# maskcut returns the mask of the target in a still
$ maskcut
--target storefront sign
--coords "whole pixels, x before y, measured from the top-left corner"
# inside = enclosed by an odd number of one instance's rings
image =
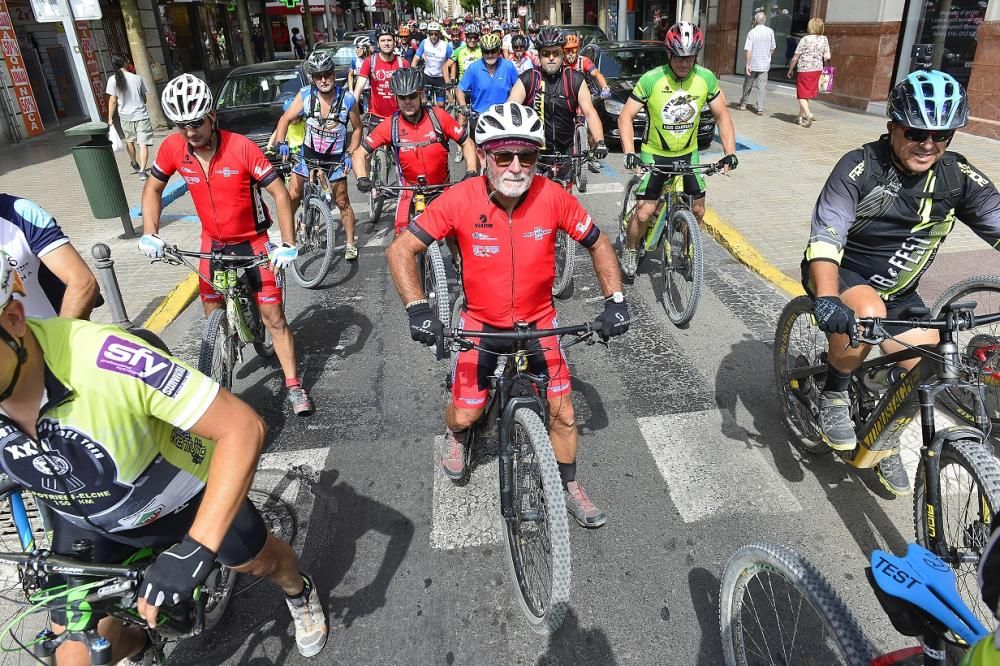
[[[79,20],[76,24],[78,37],[83,57],[88,73],[97,108],[102,109],[105,89],[103,84],[100,65],[97,58],[97,49],[92,32],[88,23]]]
[[[29,136],[35,136],[44,132],[44,127],[38,111],[37,104],[24,64],[11,19],[5,0],[0,0],[0,47],[3,53],[9,75],[14,84],[13,89],[23,116],[25,128]]]
[[[60,22],[67,18],[63,14],[57,0],[31,0],[32,8],[37,22]],[[98,20],[102,19],[102,14],[99,0],[70,0],[70,5],[73,13],[73,17],[77,20]]]

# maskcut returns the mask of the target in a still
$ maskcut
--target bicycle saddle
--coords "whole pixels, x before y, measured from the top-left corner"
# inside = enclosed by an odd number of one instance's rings
[[[878,598],[897,631],[905,635],[918,636],[932,631],[939,634],[949,629],[970,646],[990,634],[958,595],[954,573],[951,567],[938,556],[917,544],[910,543],[903,558],[877,549],[871,554],[870,567],[866,571]]]

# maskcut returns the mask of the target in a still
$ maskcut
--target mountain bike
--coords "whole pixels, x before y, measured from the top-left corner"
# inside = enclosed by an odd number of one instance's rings
[[[586,193],[588,184],[588,170],[584,167],[589,164],[592,157],[590,157],[590,151],[588,130],[585,117],[581,116],[577,116],[573,135],[572,156],[588,156],[587,160],[574,160],[573,167],[573,181],[578,191],[582,193]]]
[[[967,607],[957,590],[954,572],[941,558],[917,544],[909,544],[904,557],[878,550],[872,552],[865,575],[895,629],[903,635],[920,637],[922,645],[894,651],[876,658],[871,644],[853,613],[826,579],[808,560],[787,547],[758,541],[739,548],[729,560],[722,575],[720,589],[720,627],[726,666],[769,664],[832,664],[884,666],[940,666],[957,663],[966,650],[980,641],[993,639],[990,632]]]
[[[520,322],[515,330],[507,332],[480,332],[446,329],[443,339],[451,340],[453,351],[474,349],[498,356],[497,368],[491,376],[485,411],[479,421],[469,428],[465,443],[466,474],[471,473],[474,452],[495,429],[499,452],[500,508],[508,567],[518,604],[531,629],[540,635],[555,631],[562,624],[568,607],[571,584],[571,562],[569,529],[562,483],[548,432],[549,413],[546,396],[548,377],[528,373],[528,357],[533,352],[527,347],[530,341],[554,336],[573,335],[577,337],[563,348],[582,342],[593,343],[594,326],[588,323],[545,330],[532,329]],[[510,353],[481,347],[481,339],[512,343]],[[438,357],[443,358],[446,352],[443,342],[438,347]]]
[[[334,202],[328,174],[344,167],[344,161],[332,162],[302,158],[309,171],[309,177],[303,185],[302,200],[295,218],[295,241],[298,248],[298,256],[291,265],[291,274],[300,286],[311,289],[320,284],[328,273],[332,265],[340,221],[334,219],[332,213]]]
[[[435,311],[445,327],[450,326],[451,304],[448,276],[442,251],[443,241],[437,241],[430,244],[425,252],[421,253],[419,263],[421,283],[431,308]],[[453,184],[447,183],[436,185],[427,185],[425,177],[420,177],[417,185],[405,185],[383,186],[384,190],[388,193],[410,191],[414,193],[409,217],[411,221],[420,216],[432,199]]]
[[[664,309],[669,319],[677,326],[684,326],[693,318],[698,304],[704,274],[703,243],[697,219],[692,210],[692,197],[683,190],[683,176],[693,174],[709,176],[721,171],[714,164],[691,164],[680,161],[661,167],[644,163],[638,168],[644,172],[668,175],[657,201],[657,210],[647,227],[646,234],[637,247],[639,266],[645,254],[655,251],[665,238],[660,252]],[[643,177],[635,174],[626,185],[620,217],[616,248],[620,261],[627,242],[627,231],[637,206],[636,191]]]
[[[856,468],[869,468],[898,450],[898,435],[919,411],[922,437],[921,455],[915,481],[914,512],[917,542],[943,559],[957,573],[966,602],[984,622],[993,615],[970,590],[975,590],[976,569],[988,539],[991,519],[1000,508],[1000,465],[986,444],[990,425],[985,408],[980,365],[965,358],[955,341],[955,333],[1000,320],[1000,313],[976,316],[974,302],[952,302],[943,308],[938,318],[929,318],[929,308],[910,309],[909,319],[858,318],[858,341],[874,345],[891,338],[909,348],[865,361],[852,375],[849,390],[858,445],[854,450],[837,452],[844,462]],[[810,297],[802,296],[791,301],[779,317],[774,352],[774,370],[783,418],[791,433],[794,446],[811,455],[827,454],[831,450],[821,439],[818,402],[827,369],[827,338],[816,326]],[[974,424],[937,429],[935,425],[935,398],[950,390],[964,390],[974,403]],[[939,330],[939,344],[914,347],[901,342],[886,331],[886,325]],[[877,380],[895,369],[897,363],[916,358],[923,359],[915,368],[883,386]]]
[[[270,333],[264,325],[256,299],[248,270],[256,267],[265,266],[269,263],[268,255],[229,255],[220,250],[205,253],[181,250],[174,246],[166,246],[162,261],[174,265],[185,265],[216,291],[223,295],[225,306],[211,312],[204,325],[197,369],[212,378],[227,389],[231,389],[234,369],[243,359],[243,346],[252,345],[259,356],[266,359],[273,357],[275,352]],[[209,260],[211,278],[201,273],[199,266],[187,259]],[[283,303],[285,286],[283,272],[277,271],[275,275],[282,292]]]
[[[389,146],[381,146],[370,155],[369,176],[375,186],[369,193],[370,221],[374,224],[380,221],[386,199],[382,188],[389,185],[398,184],[398,179],[393,148]],[[383,120],[368,113],[365,117],[363,125],[369,132]]]

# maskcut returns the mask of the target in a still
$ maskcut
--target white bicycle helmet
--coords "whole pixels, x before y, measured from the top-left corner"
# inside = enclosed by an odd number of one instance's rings
[[[190,122],[201,119],[210,113],[214,107],[214,99],[208,84],[202,80],[190,74],[185,73],[169,81],[162,92],[161,101],[163,109],[168,119],[174,123]]]
[[[512,102],[493,105],[480,115],[475,131],[475,141],[478,146],[500,139],[521,139],[535,143],[541,147],[545,145],[544,130],[541,120],[534,109]]]
[[[372,43],[371,39],[367,36],[359,36],[354,39],[354,46],[356,49],[367,48],[372,48]]]
[[[434,32],[441,32],[442,30],[441,25],[437,22],[430,22],[427,27],[427,33]]]

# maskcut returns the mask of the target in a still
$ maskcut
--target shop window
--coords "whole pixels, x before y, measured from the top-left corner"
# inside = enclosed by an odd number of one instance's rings
[[[813,0],[742,0],[740,29],[737,45],[736,72],[742,73],[746,65],[744,46],[747,33],[755,26],[754,15],[757,11],[764,11],[767,15],[766,25],[774,30],[776,47],[772,55],[769,79],[777,81],[787,82],[786,73],[788,63],[791,59],[800,39],[807,34],[807,25],[810,18]]]

